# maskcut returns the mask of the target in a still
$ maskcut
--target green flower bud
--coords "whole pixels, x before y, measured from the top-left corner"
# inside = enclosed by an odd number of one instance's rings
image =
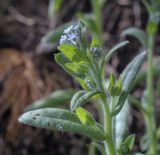
[[[122,80],[121,79],[116,82],[115,78],[113,74],[111,74],[110,77],[110,83],[108,89],[110,93],[111,96],[119,96],[121,94],[122,88]]]
[[[86,125],[91,126],[95,125],[95,121],[92,115],[90,115],[92,114],[88,112],[88,111],[81,107],[78,107],[76,110],[76,114],[79,119],[80,120],[82,124]]]
[[[90,51],[92,55],[95,60],[99,60],[102,56],[103,52],[103,49],[97,46],[98,47],[92,47],[88,50]]]

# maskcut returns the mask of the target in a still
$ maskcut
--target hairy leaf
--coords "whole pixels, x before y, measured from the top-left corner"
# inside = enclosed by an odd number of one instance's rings
[[[76,114],[79,119],[80,120],[82,124],[90,126],[94,126],[96,121],[95,120],[91,114],[91,113],[88,112],[88,111],[81,107],[78,107],[76,110]]]
[[[63,54],[64,52],[64,54],[70,61],[77,62],[84,62],[85,61],[84,56],[84,54],[76,47],[72,45],[67,44],[63,44],[58,47],[58,48]]]
[[[121,95],[120,95],[113,112],[112,111],[112,115],[115,115],[119,113],[123,106],[127,97],[131,90],[137,74],[138,74],[138,70],[139,71],[142,64],[144,60],[146,53],[147,52],[143,52],[141,53],[133,59],[125,69],[122,74],[121,77],[121,78],[123,82],[122,87],[122,91]]]
[[[69,61],[63,53],[57,53],[59,54],[55,54],[55,61],[68,73],[72,76],[76,78],[80,78],[78,79],[84,78],[83,75],[79,74],[78,74],[74,72],[70,69],[66,67],[66,63],[67,64],[71,63],[71,61]]]
[[[128,100],[126,100],[124,105],[122,109],[118,115],[114,118],[115,120],[115,138],[116,146],[118,147],[128,132],[127,127],[128,129],[128,123],[129,107]]]
[[[70,62],[63,53],[57,53],[59,54],[55,54],[55,61],[67,72],[72,75],[74,75],[74,73],[65,66],[66,63],[70,63]]]
[[[68,69],[77,74],[85,74],[88,70],[88,66],[85,64],[71,63],[66,63],[65,65]]]
[[[90,144],[94,146],[100,151],[100,152],[102,155],[106,155],[106,152],[103,146],[104,145],[102,145],[98,143],[94,142]]]
[[[105,59],[106,64],[107,63],[115,52],[120,48],[128,44],[130,42],[128,41],[125,41],[121,42],[117,44],[112,48],[110,50],[106,56]]]
[[[135,140],[135,134],[131,134],[133,135],[128,136],[125,141],[125,143],[128,147],[130,151],[134,148],[133,147]]]
[[[128,155],[131,151],[133,147],[135,139],[135,135],[134,134],[129,136],[121,143],[121,144],[118,150],[119,154],[122,155],[127,154]]]
[[[37,109],[47,108],[52,107],[58,106],[67,102],[70,100],[71,100],[71,99],[75,92],[75,90],[58,90],[56,91],[55,91],[49,95],[44,98],[40,99],[36,101],[32,104],[26,107],[25,110],[25,111],[29,111]]]
[[[129,28],[127,29],[122,32],[122,36],[126,36],[127,35],[132,36],[139,40],[141,44],[145,47],[147,47],[147,43],[148,41],[147,40],[148,38],[146,34],[143,30],[136,28]]]
[[[84,90],[77,92],[73,97],[71,101],[70,107],[71,111],[74,111],[77,107],[81,106],[85,103],[92,97],[95,95],[99,94],[100,93],[102,92],[98,91],[82,91]]]
[[[79,120],[75,114],[67,110],[60,109],[56,108],[47,108],[45,109],[41,109],[28,112],[27,112],[20,116],[19,121],[19,122],[36,127],[44,128],[61,131],[61,132],[66,131],[77,133],[88,136],[89,137],[95,140],[100,140],[100,141],[105,139],[105,135],[103,129],[99,126],[101,125],[97,124],[98,127],[97,128],[90,126],[83,125]]]

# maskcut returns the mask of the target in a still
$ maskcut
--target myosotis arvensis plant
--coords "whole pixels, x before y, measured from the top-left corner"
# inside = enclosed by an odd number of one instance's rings
[[[117,146],[115,143],[114,120],[121,111],[122,110],[128,95],[132,88],[132,83],[135,81],[136,75],[139,71],[145,57],[145,52],[140,53],[139,55],[134,58],[124,70],[117,81],[115,77],[112,73],[109,77],[108,85],[104,76],[104,68],[106,64],[110,59],[117,49],[124,45],[128,43],[128,41],[122,42],[115,46],[107,53],[101,46],[97,38],[93,37],[91,43],[88,40],[86,34],[86,29],[83,23],[77,25],[72,25],[65,30],[60,40],[60,44],[58,48],[61,52],[55,55],[55,59],[58,64],[71,75],[77,80],[83,89],[79,91],[72,97],[70,106],[70,110],[63,109],[57,108],[48,108],[30,111],[23,114],[19,119],[20,122],[26,124],[37,127],[46,128],[61,131],[66,131],[78,133],[87,136],[91,138],[94,144],[100,152],[104,155],[125,155],[129,154],[132,149],[134,142],[134,135],[131,135],[121,140]],[[103,112],[103,122],[97,122],[89,111],[85,110],[83,107],[91,98],[97,100],[100,105]]]
[[[158,140],[156,136],[157,129],[156,124],[155,115],[154,102],[154,98],[153,79],[153,54],[155,42],[155,37],[157,33],[158,29],[158,25],[160,21],[160,1],[158,0],[148,1],[150,0],[142,0],[148,12],[149,16],[148,22],[146,28],[146,32],[140,29],[136,28],[130,28],[125,30],[122,34],[123,35],[130,35],[138,39],[145,48],[146,48],[147,52],[147,79],[147,88],[144,92],[143,94],[144,94],[141,100],[142,104],[138,105],[143,114],[146,126],[146,134],[143,139],[145,139],[145,141],[143,140],[141,147],[142,151],[147,151],[147,154],[152,155],[156,155],[160,153],[159,149],[158,148]]]

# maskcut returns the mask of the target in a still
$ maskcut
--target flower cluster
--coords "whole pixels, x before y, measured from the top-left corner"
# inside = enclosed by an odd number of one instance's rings
[[[101,57],[103,53],[102,54],[103,50],[103,49],[99,47],[92,47],[88,50],[92,53],[94,59],[97,60],[100,58],[101,58]]]
[[[81,44],[81,38],[80,40],[81,36],[81,29],[80,25],[71,25],[71,26],[64,30],[63,35],[62,35],[60,40],[60,44],[69,44],[77,46],[79,46],[80,42]]]

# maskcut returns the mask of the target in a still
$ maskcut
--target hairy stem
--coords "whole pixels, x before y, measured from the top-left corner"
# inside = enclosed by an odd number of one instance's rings
[[[103,26],[102,21],[102,4],[100,4],[98,0],[92,0],[92,6],[94,14],[96,19],[95,20],[97,37],[99,40],[101,44],[103,44],[102,33],[102,24]]]
[[[147,57],[148,61],[147,78],[147,98],[149,113],[148,115],[145,115],[145,119],[147,131],[147,134],[150,142],[148,154],[156,154],[156,149],[157,151],[156,147],[157,147],[156,137],[155,132],[156,134],[156,125],[154,113],[154,107],[153,90],[153,59],[154,42],[154,35],[149,35],[148,40],[148,52]]]
[[[103,113],[104,117],[103,115],[104,119],[104,128],[106,135],[106,140],[104,141],[105,151],[106,149],[106,154],[110,153],[108,154],[110,155],[116,155],[116,151],[113,140],[112,125],[113,122],[111,114],[109,107],[109,105],[107,103],[106,97],[102,96],[101,95],[102,105]],[[103,81],[99,75],[97,78],[97,83],[99,87],[99,89],[103,92],[105,91],[103,86],[103,82],[101,81]]]
[[[108,104],[107,105],[104,98],[103,100],[103,104],[102,102],[103,106],[104,120],[104,127],[106,134],[106,139],[104,143],[105,143],[106,150],[109,154],[110,155],[116,155],[116,151],[113,141],[112,125],[112,119],[110,111]]]

